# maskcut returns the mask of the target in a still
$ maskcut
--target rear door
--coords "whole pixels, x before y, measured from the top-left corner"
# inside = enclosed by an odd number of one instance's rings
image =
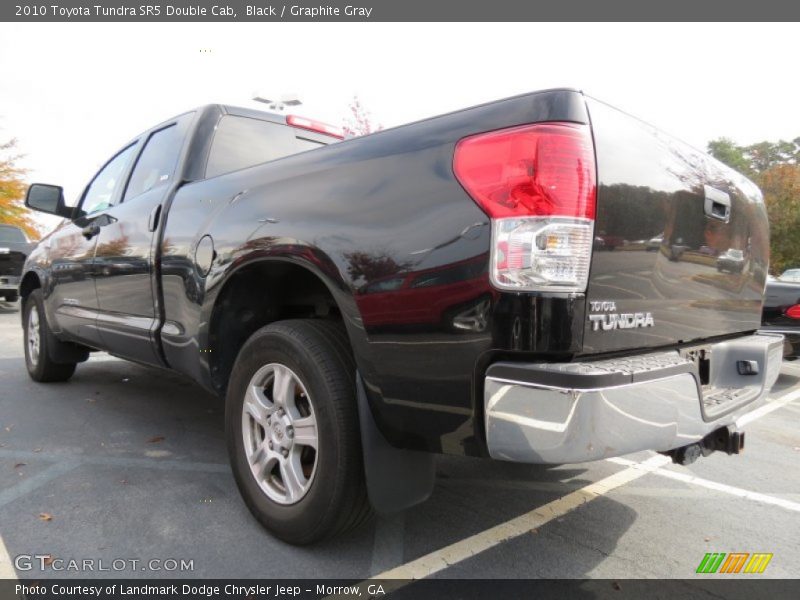
[[[155,274],[157,232],[162,216],[163,204],[174,184],[176,169],[193,113],[181,116],[156,129],[145,137],[142,149],[135,162],[120,202],[107,211],[108,221],[101,227],[95,252],[94,268],[98,302],[97,324],[105,346],[118,355],[145,363],[162,364],[153,339],[159,322],[156,309],[157,285]]]
[[[767,215],[760,192],[750,181],[707,155],[608,105],[587,99],[597,154],[598,192],[594,250],[587,294],[584,351],[588,353],[634,348],[663,346],[754,330],[760,325],[762,295],[768,266],[769,246]]]

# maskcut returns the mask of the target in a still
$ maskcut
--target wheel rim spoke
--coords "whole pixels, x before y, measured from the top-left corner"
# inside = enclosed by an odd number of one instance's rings
[[[251,466],[256,479],[260,481],[269,476],[275,465],[278,460],[274,453],[271,452],[265,444],[261,444],[257,450],[253,454],[250,458]]]
[[[273,385],[272,400],[278,406],[286,408],[292,405],[293,401],[295,382],[294,376],[282,366],[275,369],[273,377]]]
[[[274,410],[274,406],[270,406],[263,391],[260,387],[254,385],[250,385],[245,399],[244,410],[258,423],[263,426],[267,426],[267,420],[269,416]]]
[[[299,452],[291,452],[288,457],[280,461],[280,472],[287,496],[290,501],[295,501],[301,498],[304,494],[307,481],[302,471]]]
[[[311,447],[316,450],[318,446],[317,427],[314,415],[294,420],[293,424],[294,430],[294,443],[298,445]]]

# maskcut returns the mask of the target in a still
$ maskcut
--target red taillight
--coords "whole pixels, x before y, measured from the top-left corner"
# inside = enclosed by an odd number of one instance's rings
[[[800,304],[795,304],[797,305],[792,306],[786,310],[785,315],[790,318],[795,319],[800,319]]]
[[[593,144],[589,126],[563,122],[549,122],[522,126],[470,136],[459,141],[455,148],[453,167],[456,178],[492,221],[492,242],[490,278],[496,288],[514,291],[553,291],[584,292],[588,282],[596,207],[596,176]]]
[[[497,218],[524,216],[558,216],[594,219],[596,203],[596,181],[593,145],[588,125],[558,122],[528,125],[471,136],[457,143],[454,159],[454,173],[461,184],[490,217]]]
[[[342,129],[322,122],[294,115],[287,115],[286,120],[288,125],[320,133],[341,139],[344,139],[344,134]]]

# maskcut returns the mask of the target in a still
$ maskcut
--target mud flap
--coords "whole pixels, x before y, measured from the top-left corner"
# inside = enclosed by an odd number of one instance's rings
[[[377,513],[382,514],[395,513],[425,501],[431,494],[435,478],[434,454],[429,453],[395,448],[383,436],[375,423],[360,374],[356,374],[356,382],[359,416],[367,489],[370,502]]]

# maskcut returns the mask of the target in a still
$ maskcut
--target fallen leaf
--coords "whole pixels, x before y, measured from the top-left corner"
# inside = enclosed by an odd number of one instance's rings
[[[709,537],[704,537],[704,541],[707,542],[708,542],[712,539]]]
[[[612,584],[613,589],[618,591],[622,589],[621,588],[620,584],[616,581],[615,580]]]
[[[39,519],[43,521],[48,522],[52,520],[53,518],[51,514],[43,512],[39,514]]]
[[[158,435],[160,436],[155,436],[147,440],[147,443],[157,443],[161,442],[165,440],[165,438],[166,437]]]
[[[54,558],[52,555],[48,554],[42,556],[43,560],[43,565],[48,566],[53,563]]]
[[[16,463],[13,468],[15,469],[20,468],[27,465],[25,464],[27,463],[21,462],[20,463]]]

